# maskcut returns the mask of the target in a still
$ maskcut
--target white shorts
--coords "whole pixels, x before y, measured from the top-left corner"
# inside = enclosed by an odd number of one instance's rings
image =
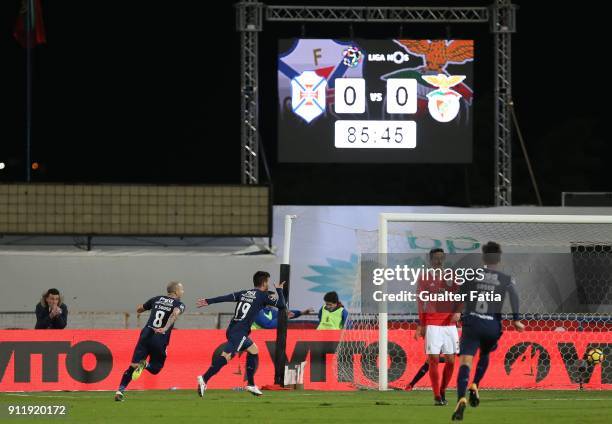
[[[426,354],[459,354],[459,338],[457,328],[455,325],[448,326],[426,325],[425,346]]]

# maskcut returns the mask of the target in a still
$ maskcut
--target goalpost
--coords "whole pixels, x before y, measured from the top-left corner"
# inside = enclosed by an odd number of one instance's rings
[[[569,253],[574,258],[578,255],[589,257],[591,266],[593,258],[601,261],[600,268],[612,260],[612,216],[577,215],[445,214],[424,214],[381,213],[377,232],[359,231],[358,238],[361,253],[379,253],[383,262],[389,253],[418,253],[424,256],[432,247],[441,247],[448,253],[480,253],[480,246],[489,241],[495,241],[501,245],[504,252],[530,254],[534,252]],[[399,375],[390,375],[389,362],[406,364],[406,354],[396,350],[390,352],[389,329],[404,330],[408,328],[407,322],[416,320],[415,311],[409,311],[391,322],[386,306],[380,306],[378,314],[364,314],[359,310],[361,303],[360,283],[358,280],[349,306],[353,309],[348,324],[342,334],[337,353],[337,371],[342,381],[351,382],[357,387],[384,390],[388,390],[390,382],[398,380]],[[551,317],[549,320],[532,317],[531,325],[539,330],[562,331],[583,331],[583,323],[594,323],[588,331],[605,331],[606,325],[610,323],[609,309],[604,308],[606,314],[593,305],[587,313]],[[603,296],[612,304],[611,293],[604,293],[612,284],[612,277],[608,274],[579,283],[603,285]],[[365,351],[358,346],[357,340],[376,338],[370,342],[378,345],[377,352]],[[534,292],[525,292],[523,301],[530,301],[535,306]],[[352,359],[356,355],[361,358],[359,373],[354,369]],[[567,328],[551,328],[561,320]],[[580,263],[574,263],[574,267],[580,267]]]

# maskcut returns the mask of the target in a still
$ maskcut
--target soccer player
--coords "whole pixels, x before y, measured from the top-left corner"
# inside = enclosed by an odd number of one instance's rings
[[[426,360],[416,373],[413,378],[409,383],[404,389],[404,390],[409,391],[413,390],[414,386],[421,380],[424,375],[428,373],[429,369],[429,359],[426,359]],[[439,359],[439,363],[445,363],[445,357],[440,355]]]
[[[278,326],[278,309],[270,306],[267,306],[259,312],[251,326],[251,330],[268,329],[276,329]],[[295,310],[287,311],[288,319],[296,319],[305,314],[310,314],[314,312],[313,308],[309,308],[303,311]],[[242,374],[240,363],[239,361],[235,374]],[[244,351],[238,353],[239,358],[241,358]],[[247,381],[247,376],[245,373],[244,377],[244,381]]]
[[[212,304],[224,302],[236,302],[234,314],[226,332],[227,341],[221,354],[213,359],[211,366],[203,375],[197,377],[199,397],[204,397],[208,381],[226,365],[235,354],[243,350],[247,350],[247,365],[246,369],[248,384],[245,389],[257,397],[263,394],[255,384],[254,377],[259,361],[258,348],[249,337],[252,325],[260,310],[269,305],[284,309],[285,305],[283,291],[284,281],[276,289],[276,294],[268,292],[270,274],[263,271],[257,271],[253,277],[254,289],[238,291],[227,295],[213,298],[199,298],[197,304],[199,308]]]
[[[151,310],[147,323],[141,331],[140,336],[133,354],[132,362],[123,375],[118,389],[115,395],[115,401],[124,401],[124,392],[131,380],[137,380],[145,369],[152,374],[158,374],[163,367],[166,359],[166,349],[169,344],[171,332],[178,316],[184,312],[185,306],[180,300],[184,293],[183,285],[179,282],[170,282],[167,286],[167,295],[153,297],[143,304],[137,307],[137,313]],[[150,362],[146,361],[149,356]]]
[[[524,331],[524,326],[519,319],[519,298],[515,288],[515,283],[512,277],[498,270],[502,252],[500,245],[491,241],[482,246],[483,260],[486,270],[483,281],[476,280],[466,281],[461,288],[460,292],[467,295],[466,301],[459,306],[463,308],[463,328],[460,343],[460,366],[457,378],[457,388],[458,402],[452,416],[452,421],[462,421],[467,402],[466,395],[469,379],[470,370],[475,353],[480,349],[480,356],[473,382],[469,389],[470,406],[477,407],[480,402],[478,390],[478,385],[485,374],[488,366],[490,352],[495,349],[502,334],[501,311],[505,297],[509,297],[513,315],[512,324],[518,332]],[[496,295],[500,295],[501,301],[484,301],[475,297],[471,301],[470,292],[481,295],[492,292]],[[461,317],[461,313],[456,313],[454,318],[457,322]]]
[[[455,356],[459,350],[459,338],[456,324],[453,320],[453,312],[452,305],[448,302],[424,302],[418,301],[419,312],[419,324],[415,333],[416,341],[420,336],[425,338],[425,349],[428,357],[429,371],[434,397],[434,405],[443,406],[448,404],[445,398],[445,392],[451,379],[454,370]],[[433,248],[429,253],[430,269],[439,270],[441,275],[430,275],[430,272],[419,280],[417,292],[442,293],[448,291],[455,291],[457,286],[451,281],[445,281],[442,274],[445,257],[445,251],[440,248]],[[441,381],[438,368],[441,355],[444,359],[445,365]]]

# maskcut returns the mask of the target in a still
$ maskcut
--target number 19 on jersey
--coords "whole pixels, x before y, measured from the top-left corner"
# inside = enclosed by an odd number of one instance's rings
[[[244,302],[240,302],[236,305],[235,310],[235,312],[233,320],[236,321],[241,321],[245,318],[249,311],[252,305],[250,303]]]

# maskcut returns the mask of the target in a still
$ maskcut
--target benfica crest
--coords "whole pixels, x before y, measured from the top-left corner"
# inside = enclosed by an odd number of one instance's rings
[[[326,103],[326,87],[327,83],[326,79],[318,75],[313,71],[305,71],[291,80],[292,96],[292,106],[293,112],[309,123],[325,111]]]
[[[460,104],[461,94],[450,88],[462,82],[466,77],[462,75],[456,75],[448,76],[444,74],[438,74],[437,76],[433,75],[424,75],[422,78],[427,82],[438,89],[427,94],[428,99],[428,109],[433,119],[444,123],[449,122],[457,116],[460,108]]]

